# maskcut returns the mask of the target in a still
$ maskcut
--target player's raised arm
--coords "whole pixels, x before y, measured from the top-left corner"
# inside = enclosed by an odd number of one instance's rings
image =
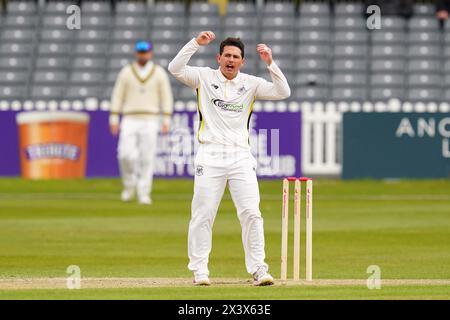
[[[261,99],[270,100],[274,100],[285,99],[290,96],[291,92],[289,85],[286,78],[280,69],[273,60],[272,55],[272,51],[267,45],[263,44],[258,44],[256,49],[261,59],[267,64],[272,79],[272,83],[263,79],[261,81],[257,88],[256,97]]]
[[[190,87],[195,89],[199,84],[199,78],[198,67],[187,66],[187,64],[194,53],[198,50],[201,45],[207,45],[215,39],[215,34],[210,31],[203,31],[195,38],[194,38],[186,44],[169,64],[168,69],[171,74],[177,79],[184,83]]]

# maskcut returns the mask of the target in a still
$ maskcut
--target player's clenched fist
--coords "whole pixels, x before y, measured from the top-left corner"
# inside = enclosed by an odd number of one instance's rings
[[[256,48],[256,50],[258,53],[261,59],[268,65],[270,65],[272,62],[272,51],[267,45],[263,44],[258,44]]]
[[[201,32],[200,32],[196,39],[197,43],[202,46],[207,45],[212,41],[214,40],[216,36],[215,35],[212,31],[203,31]]]

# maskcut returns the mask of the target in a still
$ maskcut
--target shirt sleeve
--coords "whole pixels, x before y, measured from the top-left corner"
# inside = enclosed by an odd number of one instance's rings
[[[169,72],[178,80],[182,82],[188,86],[195,89],[199,86],[200,80],[200,74],[199,67],[188,66],[187,64],[194,53],[198,50],[200,46],[197,42],[195,38],[194,38],[186,44],[169,64],[168,67]]]
[[[258,78],[259,82],[256,89],[256,98],[266,100],[276,100],[285,99],[290,96],[291,92],[289,85],[286,78],[278,66],[273,61],[268,67],[272,81],[272,83],[262,78]]]
[[[171,116],[173,112],[173,97],[170,82],[168,76],[166,72],[163,68],[160,68],[161,72],[160,73],[160,78],[159,89],[162,107],[163,123],[169,126],[170,122]]]
[[[119,117],[125,96],[125,67],[119,73],[113,89],[111,101],[109,121],[110,125],[117,125],[119,122]]]

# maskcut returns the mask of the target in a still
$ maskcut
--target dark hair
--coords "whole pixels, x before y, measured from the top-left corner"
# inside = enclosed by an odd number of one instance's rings
[[[221,42],[220,47],[220,55],[222,55],[223,51],[225,46],[233,46],[238,47],[241,51],[241,55],[243,59],[244,57],[244,44],[240,39],[240,38],[229,37],[227,38]]]

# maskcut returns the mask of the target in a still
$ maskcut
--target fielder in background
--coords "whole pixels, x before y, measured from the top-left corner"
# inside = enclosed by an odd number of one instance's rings
[[[163,134],[168,134],[173,105],[173,97],[167,72],[160,66],[151,61],[153,55],[151,42],[139,41],[135,47],[135,55],[136,61],[124,67],[120,72],[116,81],[112,96],[110,120],[110,132],[115,136],[120,133],[118,145],[118,160],[123,183],[123,190],[121,196],[122,201],[131,201],[137,193],[139,204],[151,204],[151,193],[153,177],[153,170],[158,132],[160,128]]]
[[[242,227],[242,238],[245,254],[246,271],[253,275],[254,285],[273,285],[273,278],[268,272],[268,266],[265,262],[265,246],[263,220],[259,207],[260,198],[256,172],[256,161],[250,151],[248,127],[255,99],[274,100],[284,99],[290,96],[290,88],[285,77],[272,58],[271,49],[264,44],[257,45],[256,50],[262,60],[266,63],[272,82],[259,77],[241,73],[240,70],[244,63],[244,45],[239,38],[227,38],[221,43],[217,57],[218,69],[188,66],[187,64],[193,54],[203,45],[207,45],[216,38],[212,31],[204,31],[187,43],[169,64],[169,72],[186,85],[197,91],[198,101],[198,113],[200,122],[197,136],[200,144],[194,161],[195,169],[194,192],[192,203],[188,239],[189,269],[194,272],[194,284],[199,285],[210,285],[208,263],[212,243],[212,230],[215,217],[227,183]]]

